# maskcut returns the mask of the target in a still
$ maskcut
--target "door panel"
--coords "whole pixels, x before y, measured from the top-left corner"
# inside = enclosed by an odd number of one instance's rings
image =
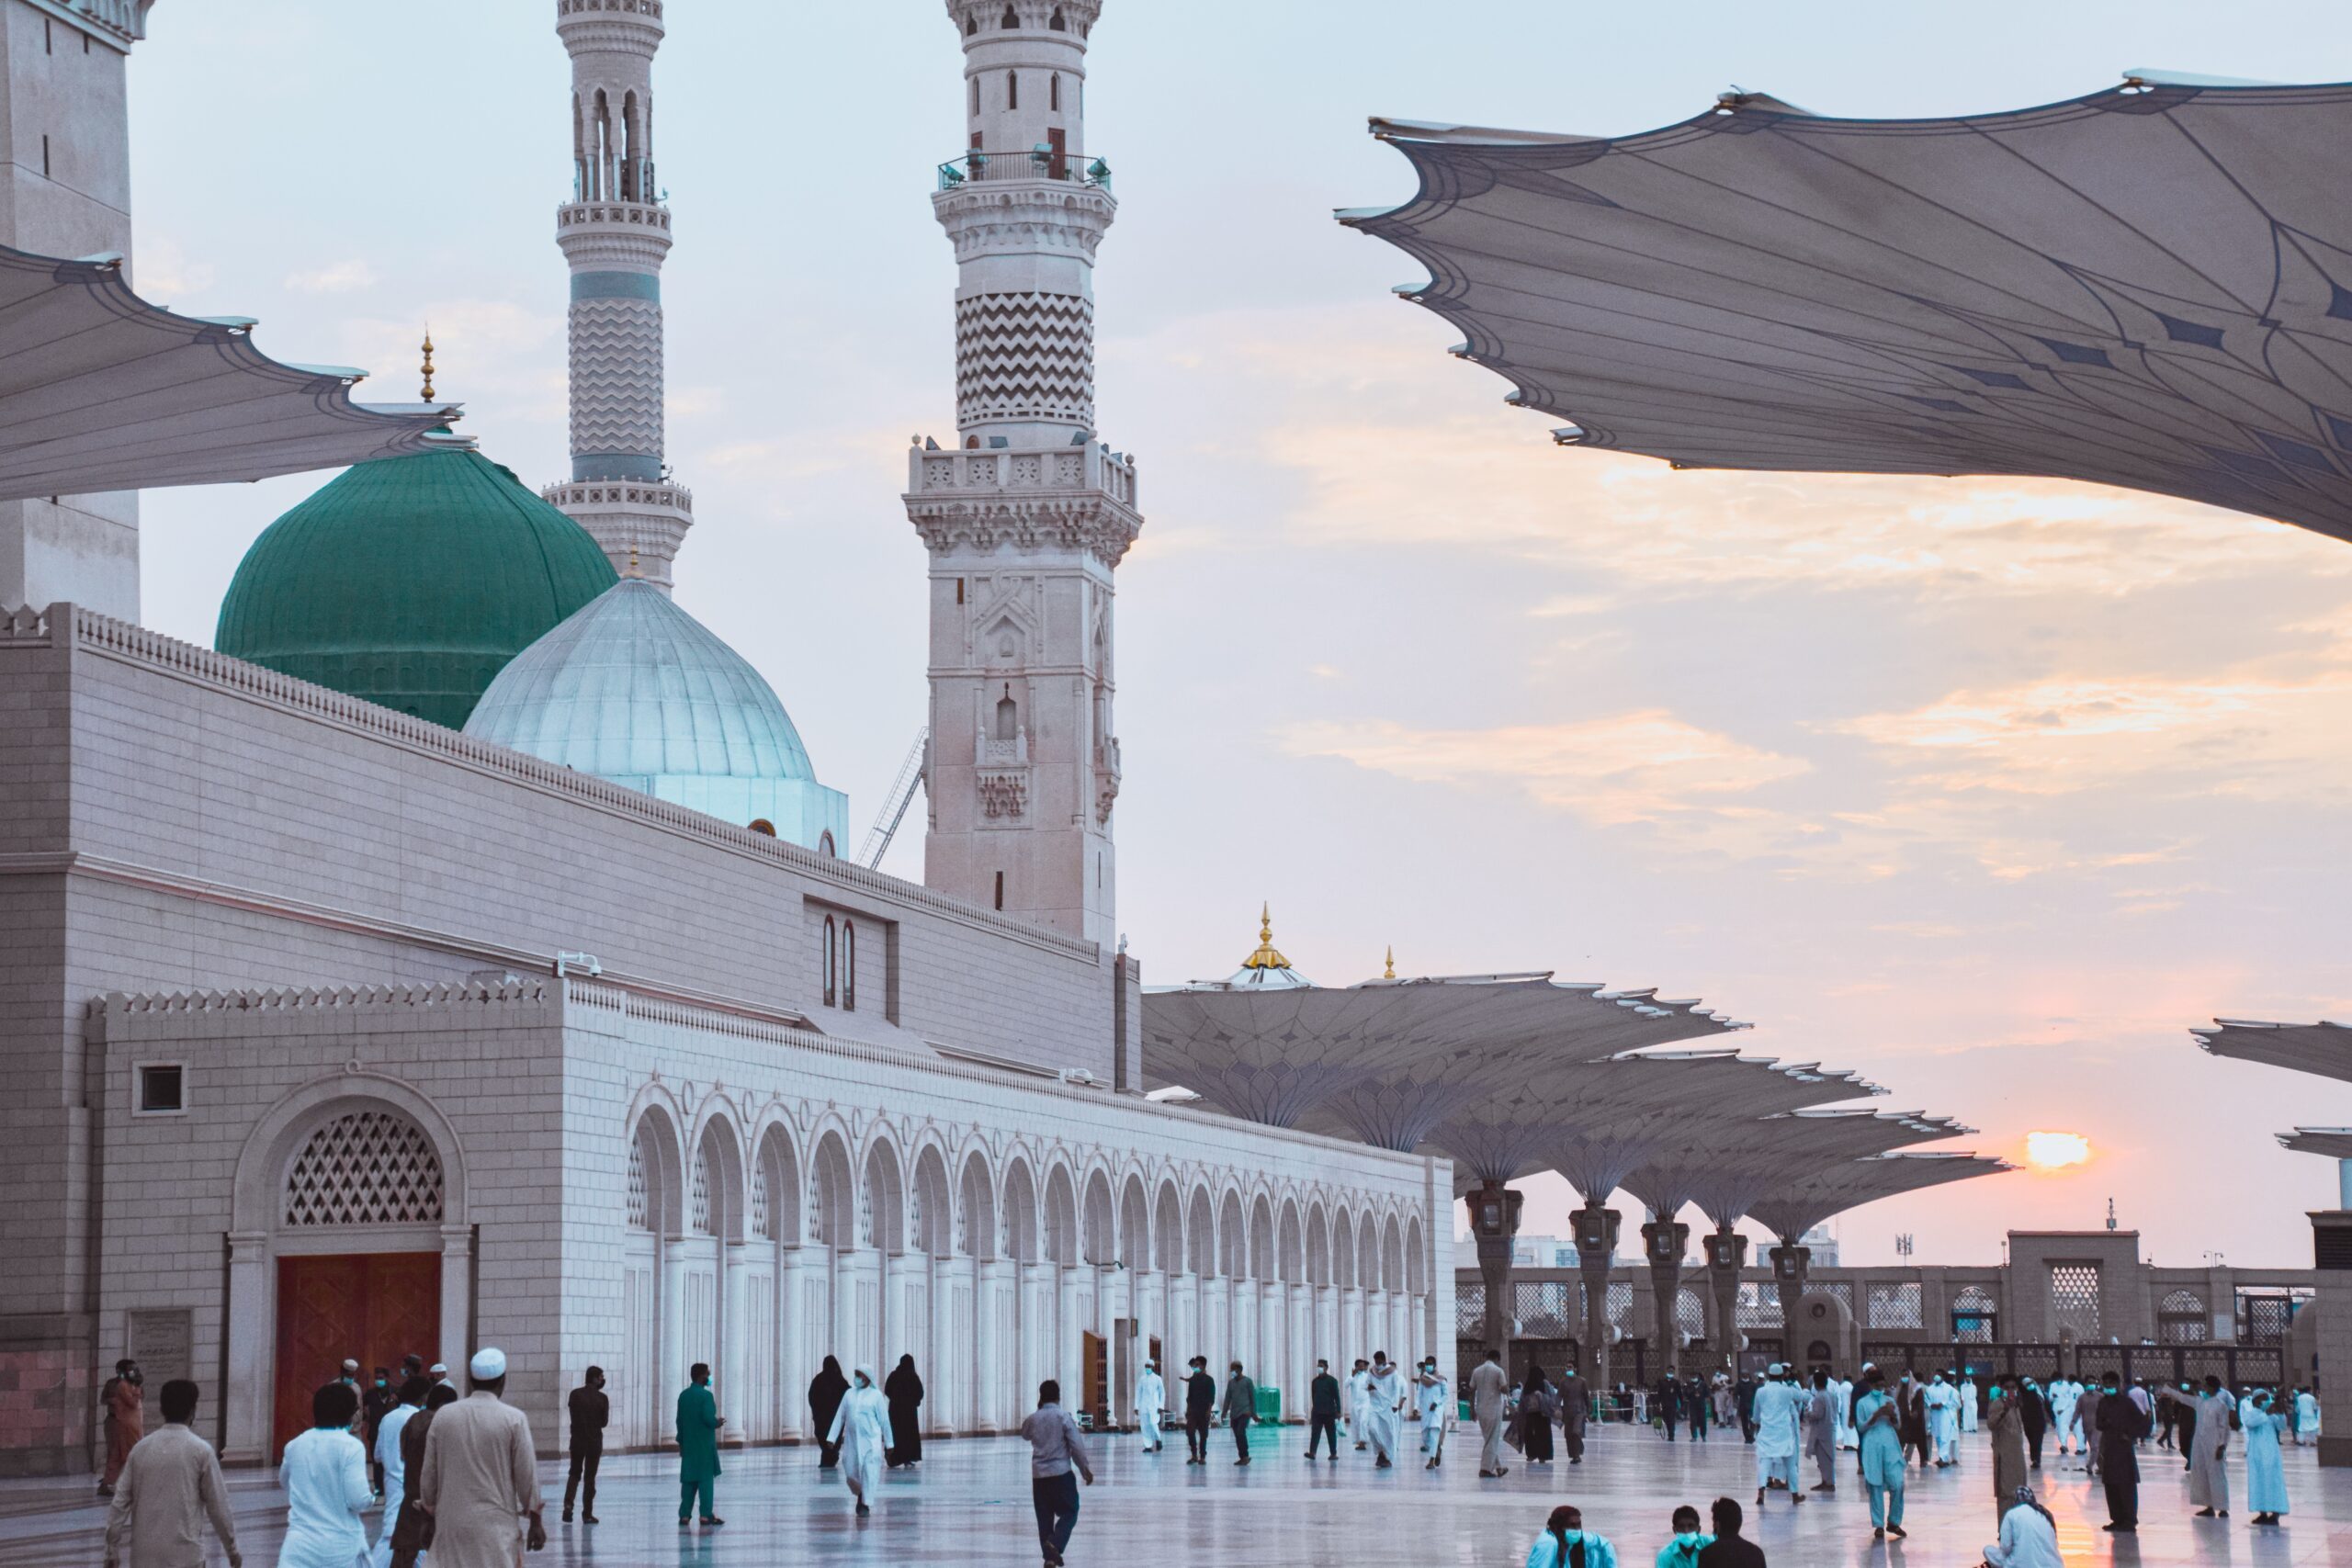
[[[291,1257],[278,1259],[272,1461],[290,1438],[311,1426],[311,1401],[315,1389],[335,1378],[345,1357],[360,1362],[363,1379],[378,1365],[397,1369],[403,1355],[417,1354],[428,1364],[443,1359],[438,1340],[441,1258],[436,1252]]]

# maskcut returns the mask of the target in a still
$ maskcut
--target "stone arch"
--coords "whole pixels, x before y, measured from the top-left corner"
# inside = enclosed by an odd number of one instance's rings
[[[1395,1213],[1391,1213],[1383,1225],[1381,1235],[1381,1280],[1383,1289],[1391,1292],[1401,1292],[1405,1286],[1402,1233]]]
[[[1295,1283],[1305,1280],[1304,1244],[1298,1207],[1294,1199],[1284,1198],[1277,1222],[1275,1260],[1277,1275],[1283,1282]]]
[[[1333,1224],[1331,1254],[1333,1282],[1341,1289],[1358,1288],[1355,1232],[1352,1222],[1345,1208],[1341,1207],[1337,1211]]]
[[[667,1092],[641,1094],[628,1119],[630,1214],[646,1227],[665,1237],[683,1235],[687,1220],[685,1206],[686,1177],[685,1131],[690,1120]]]
[[[750,1233],[795,1247],[807,1238],[802,1217],[800,1165],[788,1126],[779,1117],[766,1121],[759,1132],[746,1219]]]
[[[1248,1273],[1246,1224],[1239,1191],[1229,1187],[1220,1207],[1217,1235],[1219,1245],[1219,1272],[1232,1279],[1246,1278]]]
[[[1322,1201],[1318,1199],[1310,1201],[1306,1218],[1304,1241],[1306,1279],[1308,1283],[1320,1286],[1332,1283],[1330,1265],[1329,1228]]]
[[[1075,1265],[1080,1258],[1079,1217],[1075,1188],[1068,1167],[1057,1161],[1049,1169],[1044,1197],[1044,1242],[1046,1260],[1064,1267]]]
[[[1377,1223],[1368,1208],[1359,1218],[1357,1254],[1357,1270],[1360,1287],[1366,1290],[1384,1289],[1380,1262],[1380,1239]]]
[[[1419,1295],[1430,1288],[1428,1277],[1424,1235],[1419,1216],[1416,1213],[1408,1223],[1405,1243],[1406,1288],[1409,1293]]]
[[[1000,1254],[993,1179],[984,1148],[975,1147],[965,1157],[960,1179],[957,1210],[959,1251],[982,1261],[991,1261]]]
[[[1025,1156],[1016,1156],[1008,1163],[1002,1187],[1003,1256],[1017,1262],[1033,1262],[1038,1259],[1038,1201],[1034,1176]]]
[[[896,1149],[888,1138],[877,1136],[868,1147],[859,1193],[859,1241],[891,1256],[905,1251],[905,1194],[901,1170]]]
[[[1252,1201],[1250,1217],[1250,1269],[1252,1278],[1272,1281],[1278,1277],[1275,1247],[1275,1232],[1272,1207],[1265,1194],[1261,1191]]]
[[[706,1111],[695,1141],[688,1190],[689,1222],[696,1231],[732,1242],[744,1240],[746,1202],[744,1164],[741,1137],[733,1118],[721,1102]]]
[[[1213,1276],[1217,1272],[1216,1224],[1213,1201],[1205,1186],[1194,1189],[1186,1223],[1187,1241],[1187,1266],[1190,1272],[1204,1279]]]
[[[1173,1179],[1162,1179],[1156,1206],[1152,1254],[1154,1266],[1165,1273],[1171,1275],[1182,1273],[1186,1267],[1182,1201]]]
[[[1108,1177],[1099,1168],[1091,1173],[1085,1184],[1081,1232],[1081,1258],[1086,1264],[1101,1266],[1117,1261],[1114,1201]]]
[[[917,1154],[912,1179],[909,1185],[909,1206],[911,1213],[910,1238],[915,1248],[932,1258],[944,1259],[955,1255],[954,1213],[944,1155],[938,1144],[927,1142]]]
[[[1139,1175],[1130,1172],[1126,1178],[1121,1199],[1118,1262],[1132,1272],[1150,1268],[1152,1261],[1149,1206],[1144,1183]]]
[[[852,1172],[845,1138],[838,1127],[826,1130],[815,1143],[810,1163],[810,1228],[813,1240],[837,1253],[852,1249],[857,1243],[856,1213],[857,1210],[856,1184]]]

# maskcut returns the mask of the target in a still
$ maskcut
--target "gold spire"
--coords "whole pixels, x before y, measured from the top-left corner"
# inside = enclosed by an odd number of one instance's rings
[[[638,545],[633,542],[630,548],[628,566],[625,576],[633,579],[640,576]]]
[[[423,379],[421,400],[428,402],[434,400],[435,395],[433,385],[434,367],[433,363],[434,345],[431,340],[428,324],[423,343],[422,376]]]
[[[1261,910],[1261,943],[1257,950],[1243,962],[1243,968],[1251,970],[1287,969],[1291,966],[1289,961],[1275,949],[1272,942],[1270,905],[1262,905]]]
[[[1394,964],[1393,944],[1386,950],[1385,958],[1385,967],[1383,979],[1395,980],[1396,976]]]

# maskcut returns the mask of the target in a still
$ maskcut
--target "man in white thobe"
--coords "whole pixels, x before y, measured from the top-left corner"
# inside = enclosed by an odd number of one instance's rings
[[[1834,1438],[1837,1448],[1842,1450],[1850,1450],[1859,1448],[1859,1435],[1853,1425],[1852,1413],[1854,1399],[1853,1384],[1849,1379],[1838,1378],[1832,1381],[1830,1392],[1834,1404],[1835,1435]]]
[[[1401,1412],[1408,1393],[1396,1365],[1385,1360],[1385,1354],[1376,1354],[1368,1376],[1365,1428],[1378,1469],[1390,1467],[1401,1436]]]
[[[1482,1435],[1480,1471],[1481,1477],[1499,1477],[1508,1472],[1502,1461],[1505,1407],[1510,1382],[1498,1353],[1490,1349],[1469,1379],[1473,1412]]]
[[[1978,1386],[1974,1377],[1964,1378],[1960,1386],[1960,1422],[1962,1433],[1973,1434],[1978,1428],[1980,1408]]]
[[[2294,1437],[2297,1447],[2317,1443],[2321,1428],[2320,1404],[2315,1395],[2308,1388],[2298,1390],[2295,1398],[2296,1421]]]
[[[2235,1399],[2215,1375],[2207,1375],[2202,1392],[2192,1399],[2168,1388],[2158,1389],[2158,1396],[2169,1402],[2188,1406],[2194,1411],[2195,1427],[2189,1441],[2189,1494],[2201,1517],[2228,1517],[2231,1499],[2226,1455]]]
[[[1450,1385],[1440,1371],[1434,1357],[1424,1361],[1415,1375],[1415,1410],[1422,1427],[1421,1443],[1426,1461],[1425,1468],[1438,1468],[1442,1463],[1443,1440],[1453,1415],[1453,1401]]]
[[[405,1488],[405,1469],[399,1437],[410,1419],[421,1412],[422,1403],[431,1385],[420,1375],[402,1384],[400,1400],[379,1420],[374,1456],[383,1477],[383,1508],[379,1533],[368,1558],[372,1568],[390,1568],[393,1538],[402,1506]]]
[[[1144,1451],[1156,1453],[1162,1449],[1161,1421],[1166,1400],[1166,1387],[1155,1363],[1147,1361],[1137,1382],[1135,1401],[1138,1427],[1144,1440]]]
[[[1756,1390],[1753,1405],[1758,1483],[1757,1505],[1762,1506],[1771,1482],[1780,1481],[1790,1494],[1792,1504],[1801,1505],[1805,1499],[1798,1479],[1798,1459],[1802,1438],[1800,1418],[1804,1398],[1791,1380],[1788,1367],[1776,1362],[1768,1369],[1768,1380]]]
[[[1941,1371],[1934,1374],[1924,1396],[1933,1460],[1938,1468],[1945,1468],[1956,1463],[1959,1408],[1959,1395]]]
[[[1350,1429],[1357,1450],[1364,1450],[1367,1446],[1366,1420],[1370,1403],[1371,1379],[1368,1361],[1358,1358],[1347,1382],[1349,1419]]]
[[[502,1402],[508,1367],[503,1351],[485,1347],[469,1362],[470,1394],[438,1411],[427,1433],[418,1499],[435,1517],[435,1538],[429,1553],[435,1568],[514,1568],[522,1518],[527,1516],[529,1549],[537,1551],[546,1541],[533,1439],[526,1413]]]

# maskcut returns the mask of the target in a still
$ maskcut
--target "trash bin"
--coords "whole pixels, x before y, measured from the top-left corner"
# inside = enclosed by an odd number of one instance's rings
[[[1280,1389],[1256,1385],[1254,1424],[1258,1426],[1276,1426],[1282,1422],[1282,1397]]]

